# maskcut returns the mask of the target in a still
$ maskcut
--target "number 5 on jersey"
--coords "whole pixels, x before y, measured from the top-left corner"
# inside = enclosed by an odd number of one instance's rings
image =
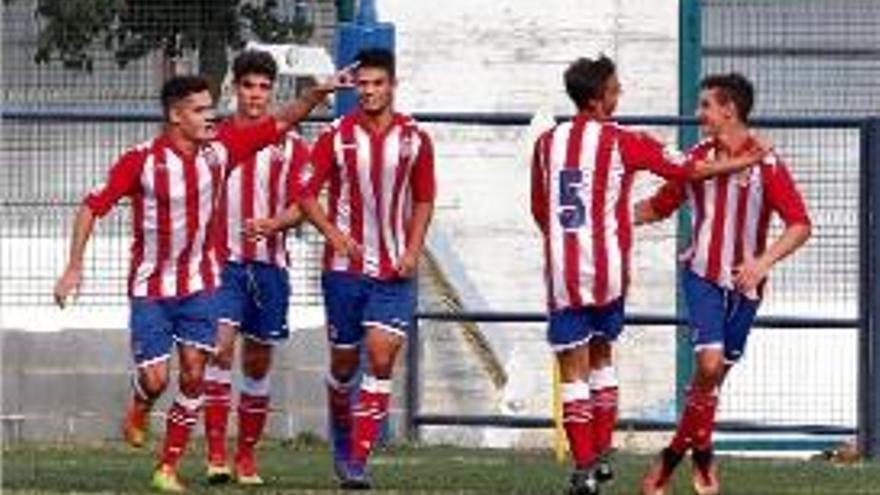
[[[562,228],[567,231],[581,228],[585,224],[586,218],[586,209],[580,193],[583,187],[583,171],[578,168],[567,168],[560,171],[558,179],[559,189],[559,203],[557,211],[558,219]]]

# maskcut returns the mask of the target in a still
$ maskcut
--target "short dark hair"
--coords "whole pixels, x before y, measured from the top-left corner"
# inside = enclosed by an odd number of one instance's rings
[[[394,54],[390,50],[379,48],[373,48],[360,51],[354,60],[362,67],[377,68],[385,70],[393,80],[395,76],[396,71]]]
[[[195,75],[182,75],[169,78],[163,85],[161,91],[161,102],[164,114],[167,116],[169,110],[172,106],[191,95],[197,93],[209,90],[209,83],[207,79],[201,76]]]
[[[737,110],[738,116],[742,122],[747,122],[750,113],[753,107],[754,99],[754,89],[752,84],[746,77],[738,73],[734,72],[727,74],[722,74],[710,75],[702,79],[700,86],[703,89],[716,89],[720,103],[725,104],[731,100]]]
[[[595,61],[587,58],[579,58],[570,64],[564,74],[564,83],[569,96],[579,110],[585,109],[590,101],[601,98],[607,82],[617,72],[614,62],[604,55],[600,55]]]
[[[255,74],[264,76],[273,81],[277,79],[278,67],[276,62],[272,55],[267,52],[259,50],[245,50],[234,59],[232,69],[234,81],[239,81],[247,75]]]

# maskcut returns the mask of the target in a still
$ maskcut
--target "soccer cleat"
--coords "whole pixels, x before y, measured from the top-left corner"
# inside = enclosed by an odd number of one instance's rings
[[[612,481],[615,475],[612,464],[610,451],[600,456],[596,464],[595,473],[596,480],[600,483],[606,483]]]
[[[718,495],[720,492],[720,482],[717,463],[714,458],[714,453],[711,448],[707,450],[694,450],[692,454],[693,468],[693,486],[697,495]]]
[[[675,452],[668,448],[664,448],[654,461],[648,471],[643,478],[641,484],[641,491],[642,495],[666,495],[668,483],[675,469],[681,460],[683,456]]]
[[[252,455],[238,457],[235,464],[236,478],[237,483],[241,485],[260,485],[264,484],[264,480],[258,474],[254,458]]]
[[[335,474],[337,478],[340,482],[346,478],[347,474],[348,466],[347,468],[348,461],[341,459],[334,459],[333,465]]]
[[[577,469],[572,472],[569,481],[569,486],[566,492],[567,495],[599,495],[599,484],[595,472],[591,467],[587,469]]]
[[[370,490],[372,487],[372,483],[364,467],[351,464],[348,464],[343,467],[343,471],[339,486],[342,490]]]
[[[146,442],[148,430],[148,414],[136,406],[132,400],[127,407],[122,427],[122,432],[125,442],[134,448],[142,448]]]
[[[185,491],[185,488],[180,481],[174,468],[166,464],[161,464],[156,469],[153,475],[151,484],[154,489],[161,492],[172,493],[180,493]]]
[[[214,462],[209,460],[206,470],[206,477],[209,484],[215,485],[228,483],[232,478],[232,470],[223,462]]]

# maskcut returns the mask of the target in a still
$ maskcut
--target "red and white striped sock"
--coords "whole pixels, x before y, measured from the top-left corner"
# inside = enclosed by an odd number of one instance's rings
[[[701,445],[711,445],[711,437],[718,400],[716,391],[699,389],[692,384],[687,390],[685,407],[680,420],[675,434],[669,445],[670,450],[678,454],[683,454],[691,447],[702,448]]]
[[[236,460],[246,459],[253,460],[254,448],[261,438],[264,430],[268,415],[269,397],[269,379],[265,378],[257,380],[244,377],[242,390],[239,397],[238,414],[238,438]]]
[[[567,436],[574,463],[577,468],[586,468],[594,463],[597,454],[594,442],[593,421],[593,406],[591,400],[589,385],[582,381],[562,382],[561,389],[563,425]]]
[[[227,456],[226,449],[226,437],[231,398],[231,382],[232,374],[231,370],[223,369],[210,364],[206,370],[205,383],[204,420],[208,459],[211,464],[224,464]]]
[[[200,396],[194,398],[186,397],[181,392],[172,404],[167,413],[166,420],[166,434],[160,454],[160,463],[175,468],[184,453],[190,437],[190,433],[197,420],[202,404],[202,397]]]
[[[613,435],[616,425],[618,414],[618,403],[619,395],[618,380],[613,366],[607,366],[590,373],[590,386],[593,409],[595,450],[600,455],[606,453],[611,449],[613,441]]]
[[[357,405],[353,414],[351,457],[352,463],[361,466],[365,465],[379,434],[381,427],[388,412],[392,383],[390,379],[380,379],[370,375],[365,375],[362,381]]]

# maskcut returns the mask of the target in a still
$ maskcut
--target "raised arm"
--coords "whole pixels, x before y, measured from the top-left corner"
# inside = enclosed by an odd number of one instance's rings
[[[264,147],[276,142],[280,136],[308,117],[314,108],[324,101],[329,94],[339,89],[349,88],[353,87],[353,66],[349,66],[338,72],[332,77],[321,83],[306,89],[301,96],[282,105],[271,117],[252,125],[238,126],[224,126],[218,136],[219,140],[225,145],[229,152],[229,163],[233,166],[252,155]]]
[[[619,136],[619,145],[623,161],[626,166],[636,169],[649,171],[654,174],[669,180],[702,180],[718,175],[733,173],[747,168],[758,162],[767,153],[766,149],[759,145],[752,146],[744,153],[737,157],[710,161],[703,158],[690,155],[685,155],[666,147],[659,141],[645,133],[622,131]]]
[[[669,217],[679,208],[686,198],[684,182],[679,181],[667,181],[654,195],[649,198],[639,201],[634,208],[634,225],[641,225],[661,221]]]

